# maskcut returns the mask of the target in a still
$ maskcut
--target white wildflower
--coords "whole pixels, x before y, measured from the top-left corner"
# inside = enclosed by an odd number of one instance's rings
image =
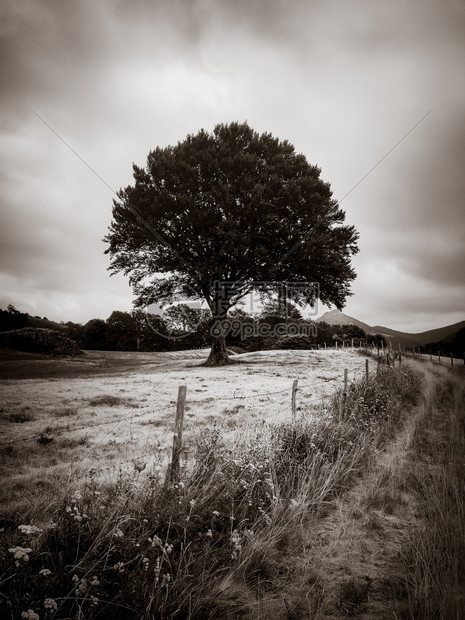
[[[47,577],[51,575],[51,571],[49,569],[45,568],[39,571],[39,574],[45,577]]]
[[[52,614],[56,613],[58,609],[58,606],[55,600],[51,598],[46,598],[44,602],[44,606],[47,611]]]
[[[43,530],[35,526],[31,525],[19,525],[18,528],[22,534],[26,535],[27,536],[36,536],[43,532]]]

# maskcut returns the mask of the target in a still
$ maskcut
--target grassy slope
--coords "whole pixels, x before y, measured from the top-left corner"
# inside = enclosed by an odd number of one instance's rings
[[[465,379],[462,367],[451,372],[449,368],[412,362],[423,375],[423,394],[421,402],[407,419],[403,427],[383,449],[373,452],[374,460],[356,485],[336,501],[326,518],[309,519],[305,524],[300,547],[293,550],[293,557],[286,561],[293,566],[292,580],[284,579],[275,592],[263,598],[256,614],[249,617],[283,619],[355,617],[366,618],[399,618],[444,619],[465,617],[465,489],[463,483],[465,464]]]

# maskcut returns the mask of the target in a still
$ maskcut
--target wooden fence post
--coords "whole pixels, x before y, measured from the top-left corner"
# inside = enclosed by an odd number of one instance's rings
[[[298,382],[297,378],[293,383],[292,390],[291,404],[292,412],[292,416],[295,417],[296,413],[296,397]]]
[[[451,360],[451,365],[453,368],[453,355],[451,352],[450,356]]]
[[[182,440],[183,424],[186,400],[187,386],[179,386],[176,412],[174,433],[173,438],[172,461],[169,470],[169,478],[171,483],[177,483],[179,480],[180,464],[180,455],[182,447]]]
[[[368,382],[369,374],[369,361],[367,358],[365,362],[366,372],[366,379]]]
[[[348,369],[345,369],[344,372],[344,387],[343,398],[345,404],[347,398],[348,380]]]

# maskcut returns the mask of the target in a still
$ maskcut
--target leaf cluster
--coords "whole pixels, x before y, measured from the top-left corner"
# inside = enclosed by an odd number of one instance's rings
[[[204,298],[213,309],[215,294],[212,290],[214,281],[239,283],[229,308],[259,280],[320,282],[321,301],[342,307],[355,274],[350,265],[351,255],[357,252],[357,233],[353,226],[342,225],[346,216],[333,198],[329,184],[321,181],[319,168],[308,163],[304,155],[296,153],[293,146],[266,133],[259,135],[246,122],[216,125],[212,134],[202,130],[174,146],[158,147],[149,153],[145,168],[133,166],[134,184],[121,189],[114,203],[112,224],[105,239],[113,273],[122,272],[129,277],[136,296],[136,305],[143,306],[157,301],[167,303],[182,296]]]

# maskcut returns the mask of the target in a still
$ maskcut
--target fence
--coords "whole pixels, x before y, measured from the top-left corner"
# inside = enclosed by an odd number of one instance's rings
[[[137,411],[137,404],[119,418],[87,424],[70,424],[68,418],[65,426],[53,428],[45,427],[42,431],[0,442],[0,450],[5,451],[15,444],[24,444],[28,441],[36,441],[42,444],[52,443],[59,436],[69,436],[73,433],[86,430],[94,436],[92,443],[88,450],[71,464],[66,476],[70,479],[81,469],[84,462],[90,458],[98,461],[100,453],[99,446],[124,423],[153,423],[157,425],[161,417],[170,417],[175,409],[174,434],[169,468],[167,475],[169,479],[174,480],[179,476],[179,462],[183,449],[183,435],[186,411],[190,407],[199,411],[211,401],[210,397],[199,398],[195,390],[188,391],[188,385],[178,386],[177,400],[172,400],[157,408],[142,412]],[[235,389],[231,394],[217,395],[211,405],[219,410],[222,404],[235,409],[242,408],[246,417],[248,408],[253,408],[261,418],[263,411],[272,411],[269,416],[274,418],[281,414],[287,419],[296,416],[298,411],[323,401],[329,394],[343,387],[346,395],[350,383],[360,379],[369,374],[368,360],[364,361],[352,368],[334,370],[320,369],[320,374],[327,372],[327,376],[318,381],[302,375],[292,379],[285,378],[266,377],[272,386],[277,381],[287,384],[281,389],[260,389],[239,393]],[[99,472],[115,470],[126,466],[140,472],[145,468],[144,463],[153,456],[153,451],[139,448],[138,452],[129,458],[124,457],[115,465],[98,467]],[[143,397],[147,399],[160,383],[155,383]],[[96,437],[95,430],[105,427],[109,429],[101,435]],[[195,421],[196,417],[191,408],[189,414]],[[134,446],[124,446],[128,453]],[[251,387],[261,387],[255,381]]]

